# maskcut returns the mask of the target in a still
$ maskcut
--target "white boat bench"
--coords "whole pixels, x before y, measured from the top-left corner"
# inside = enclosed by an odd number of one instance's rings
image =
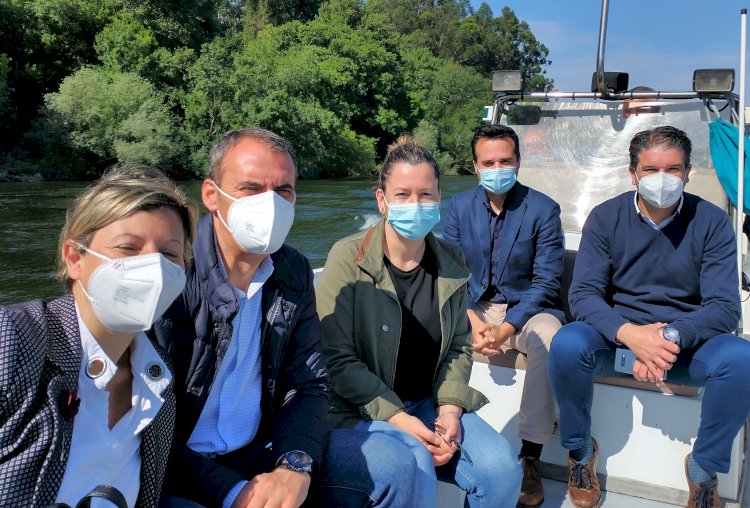
[[[604,490],[684,506],[687,500],[687,488],[683,463],[694,442],[699,422],[702,389],[667,383],[660,387],[636,380],[630,376],[596,378],[592,411],[592,433],[601,447],[597,470]],[[486,395],[491,402],[477,412],[506,438],[515,449],[520,449],[520,440],[517,435],[518,413],[525,374],[526,358],[519,352],[504,348],[502,353],[491,357],[475,354],[470,384]],[[744,429],[735,439],[730,473],[719,476],[719,493],[730,505],[740,497],[745,436]],[[567,483],[567,451],[561,447],[556,425],[553,440],[545,445],[542,457],[542,476]],[[562,301],[567,302],[567,290],[570,283],[575,251],[566,251]],[[440,507],[463,506],[452,501],[450,505],[439,502]]]

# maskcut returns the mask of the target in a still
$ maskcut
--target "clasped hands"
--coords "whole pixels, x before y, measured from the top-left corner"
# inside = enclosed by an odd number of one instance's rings
[[[656,323],[644,325],[638,325],[627,323],[619,328],[616,335],[618,341],[630,349],[636,357],[633,367],[633,377],[638,380],[652,382],[658,385],[662,384],[667,370],[669,370],[677,359],[677,355],[680,351],[679,345],[669,341],[664,336],[662,330],[664,323]]]
[[[472,344],[475,351],[486,356],[492,356],[500,353],[500,348],[510,337],[516,333],[515,327],[511,323],[504,322],[499,324],[478,323],[472,327]]]

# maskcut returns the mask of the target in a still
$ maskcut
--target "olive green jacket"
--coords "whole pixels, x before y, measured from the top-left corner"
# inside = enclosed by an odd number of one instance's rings
[[[404,404],[393,390],[401,333],[401,309],[393,282],[383,261],[384,224],[382,220],[377,226],[339,241],[332,247],[316,290],[318,310],[322,327],[323,349],[333,390],[329,410],[332,425],[336,427],[352,427],[360,420],[385,420],[404,409]],[[473,412],[488,402],[482,394],[468,385],[472,363],[471,331],[466,312],[467,284],[470,274],[459,248],[437,239],[431,232],[425,239],[436,256],[438,271],[438,292],[442,338],[439,358],[433,382],[433,396],[437,405],[453,404]]]

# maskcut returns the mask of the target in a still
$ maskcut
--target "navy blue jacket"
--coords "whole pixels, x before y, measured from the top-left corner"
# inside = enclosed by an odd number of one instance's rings
[[[499,291],[505,296],[508,306],[506,320],[519,331],[531,317],[542,312],[547,312],[564,321],[560,295],[563,270],[564,242],[561,224],[559,205],[549,197],[518,182],[508,192],[504,204],[505,218],[501,234],[503,242],[491,271],[501,274]],[[471,275],[468,287],[468,301],[470,306],[479,301],[490,283],[490,256],[493,237],[490,206],[484,187],[478,186],[452,198],[448,206],[448,212],[443,235],[446,240],[458,244],[463,250]]]
[[[716,335],[734,330],[740,319],[740,306],[735,237],[727,214],[716,206],[694,195],[685,193],[682,209],[669,224],[659,231],[646,224],[634,208],[634,190],[604,202],[591,211],[584,226],[569,295],[570,308],[574,317],[589,324],[610,341],[614,341],[618,329],[628,322],[640,325],[660,322],[672,324],[680,333],[680,345],[683,349],[697,346]]]
[[[250,444],[238,450],[213,459],[191,451],[186,444],[204,407],[214,378],[232,337],[232,320],[239,310],[239,303],[231,285],[219,265],[211,216],[206,214],[199,222],[197,236],[193,249],[194,260],[187,270],[187,283],[182,295],[155,325],[152,332],[173,357],[177,403],[177,419],[174,444],[164,489],[167,493],[194,500],[206,506],[220,506],[228,491],[242,478],[247,479],[266,470],[269,465],[262,459],[266,445],[271,443],[270,459],[274,461],[286,451],[302,450],[320,464],[328,428],[327,417],[329,382],[320,351],[320,325],[316,310],[312,271],[308,261],[303,255],[286,245],[271,256],[275,271],[262,287],[261,355],[262,375],[261,422],[256,436]]]

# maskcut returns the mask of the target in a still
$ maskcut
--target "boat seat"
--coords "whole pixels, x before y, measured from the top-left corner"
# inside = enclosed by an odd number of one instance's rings
[[[696,387],[690,387],[667,382],[659,386],[652,383],[639,381],[628,375],[612,377],[596,377],[595,381],[599,383],[658,392],[669,394],[693,397],[700,394],[701,389]],[[474,352],[474,361],[491,365],[522,370],[526,370],[526,356],[518,351],[511,349],[506,345],[502,345],[500,354],[490,357]],[[561,295],[563,306],[568,322],[573,321],[568,304],[568,290],[571,284],[576,251],[566,250],[564,256],[564,266]]]
[[[700,394],[701,389],[696,387],[692,387],[666,382],[659,386],[652,383],[635,380],[632,376],[628,375],[613,377],[607,377],[599,376],[595,377],[595,382],[604,384],[651,391],[674,395],[693,397]],[[527,362],[525,355],[515,350],[511,349],[506,345],[502,345],[500,353],[491,357],[488,357],[479,353],[474,353],[474,361],[478,363],[484,363],[492,366],[503,367],[519,370],[525,370]]]

